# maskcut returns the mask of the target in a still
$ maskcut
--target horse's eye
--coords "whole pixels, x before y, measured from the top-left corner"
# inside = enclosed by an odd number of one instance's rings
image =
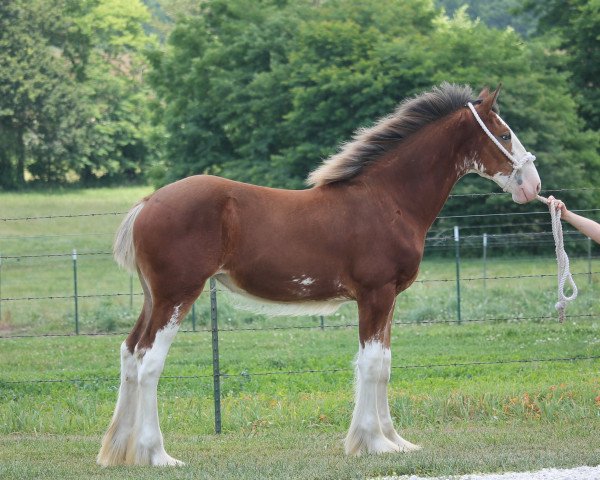
[[[499,137],[504,141],[509,141],[511,139],[511,135],[510,132],[505,134],[504,134]]]

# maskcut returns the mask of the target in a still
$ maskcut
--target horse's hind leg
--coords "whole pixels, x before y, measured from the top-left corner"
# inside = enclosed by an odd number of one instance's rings
[[[152,309],[152,299],[146,283],[140,274],[140,279],[144,293],[144,306],[134,327],[126,340],[122,343],[120,352],[121,362],[121,370],[120,387],[116,407],[111,422],[103,439],[100,451],[97,457],[97,464],[104,466],[117,465],[125,463],[127,446],[133,431],[138,401],[138,369],[137,362],[133,355],[134,349],[142,333],[146,326],[146,322],[150,317]]]
[[[127,446],[125,461],[128,464],[143,465],[172,466],[184,464],[166,453],[159,424],[157,400],[157,386],[171,344],[179,328],[180,322],[186,314],[197,295],[180,301],[161,299],[153,299],[152,313],[140,338],[135,348],[134,356],[137,362],[138,400],[133,431]]]

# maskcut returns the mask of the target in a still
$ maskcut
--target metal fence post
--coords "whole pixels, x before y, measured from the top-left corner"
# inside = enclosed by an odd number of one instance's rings
[[[192,305],[191,319],[192,321],[192,330],[195,331],[196,331],[196,312],[195,301]]]
[[[216,285],[215,279],[211,277],[209,282],[210,288],[211,312],[212,338],[213,366],[213,384],[214,388],[213,392],[214,396],[215,424],[215,433],[220,434],[221,432],[221,406],[220,379],[219,356],[218,333],[217,310]]]
[[[486,266],[487,258],[487,248],[488,240],[487,233],[483,233],[483,282],[484,290],[486,287],[486,282],[487,274],[486,270],[487,264]]]
[[[461,322],[461,306],[460,283],[460,235],[458,226],[454,226],[454,237],[456,249],[456,282],[457,304],[457,316],[458,324],[462,323]]]
[[[0,323],[2,320],[2,256],[0,253]]]
[[[74,294],[74,302],[75,324],[75,332],[78,336],[79,332],[79,326],[78,303],[78,293],[77,270],[77,253],[75,248],[72,252],[73,268]]]
[[[587,243],[588,263],[588,285],[591,285],[592,279],[592,259],[591,252],[592,246],[591,239],[589,236],[587,239]]]

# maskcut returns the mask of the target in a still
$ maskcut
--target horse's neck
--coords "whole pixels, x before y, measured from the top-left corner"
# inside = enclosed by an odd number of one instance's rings
[[[468,170],[466,132],[461,132],[454,128],[436,128],[432,126],[424,131],[416,133],[414,138],[408,140],[389,153],[386,159],[365,175],[364,183],[378,184],[387,197],[391,199],[399,210],[415,218],[427,231],[443,207],[454,185]]]

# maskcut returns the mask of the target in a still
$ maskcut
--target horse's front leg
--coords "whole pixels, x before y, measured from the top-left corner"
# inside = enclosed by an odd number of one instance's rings
[[[391,423],[387,401],[387,378],[389,378],[389,366],[390,351],[389,324],[391,320],[395,297],[395,290],[393,286],[387,286],[380,291],[367,293],[358,298],[359,316],[359,349],[356,362],[355,381],[355,405],[351,425],[345,441],[345,450],[348,455],[358,455],[364,453],[400,452],[400,446],[392,439],[388,438],[384,432],[383,427],[389,430]],[[382,407],[385,411],[382,425]],[[386,397],[382,400],[377,397]],[[389,426],[387,421],[389,416]]]

